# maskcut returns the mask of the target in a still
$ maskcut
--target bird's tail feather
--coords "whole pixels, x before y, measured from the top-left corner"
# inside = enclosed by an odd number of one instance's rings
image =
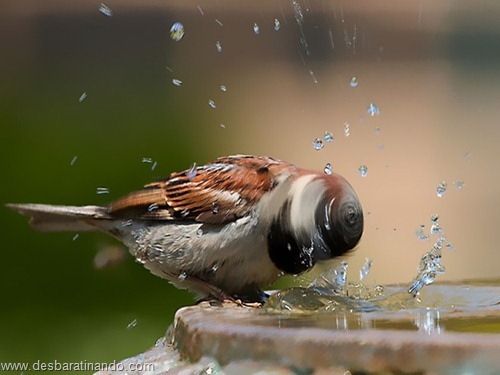
[[[108,213],[107,208],[99,206],[70,206],[58,205],[36,204],[7,204],[6,206],[22,214],[30,217],[30,223],[34,229],[41,231],[53,232],[60,231],[94,231],[99,230],[99,221],[112,219]]]

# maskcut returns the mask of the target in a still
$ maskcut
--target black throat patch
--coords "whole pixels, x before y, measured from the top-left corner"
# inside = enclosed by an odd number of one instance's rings
[[[286,273],[291,274],[299,274],[313,267],[315,262],[312,255],[312,248],[305,246],[290,232],[288,223],[289,219],[290,202],[287,202],[282,209],[277,217],[273,221],[270,227],[267,237],[269,256],[277,268]]]

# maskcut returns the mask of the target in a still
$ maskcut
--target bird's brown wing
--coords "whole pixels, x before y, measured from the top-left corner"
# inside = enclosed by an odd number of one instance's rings
[[[193,220],[206,223],[223,223],[233,221],[245,215],[264,194],[275,187],[282,180],[286,178],[295,167],[287,163],[267,157],[259,157],[238,155],[220,158],[211,163],[181,172],[171,174],[168,179],[146,185],[144,189],[133,193],[112,203],[109,207],[109,214],[157,220]]]

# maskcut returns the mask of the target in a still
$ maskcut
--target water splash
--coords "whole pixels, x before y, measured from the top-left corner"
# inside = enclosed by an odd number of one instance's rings
[[[367,277],[371,269],[373,261],[371,260],[372,259],[366,258],[364,263],[362,267],[359,272],[359,280],[362,281]]]
[[[367,113],[372,117],[379,115],[380,115],[380,108],[373,103],[370,103],[367,109]]]
[[[350,135],[350,124],[347,122],[345,122],[344,125],[344,133],[345,137],[349,137]]]
[[[197,170],[196,165],[197,167],[196,163],[193,163],[193,164],[189,170],[188,171],[186,175],[186,177],[190,180],[194,178],[197,174]]]
[[[107,187],[97,187],[96,192],[96,193],[100,195],[103,194],[109,194],[110,191],[109,190]]]
[[[417,268],[417,275],[404,287],[386,287],[378,285],[370,286],[360,283],[347,282],[347,263],[343,262],[336,267],[321,274],[306,288],[294,288],[282,291],[272,295],[264,307],[270,312],[284,313],[282,312],[294,313],[321,312],[325,313],[340,312],[358,312],[393,311],[416,308],[421,306],[420,293],[424,287],[433,283],[437,276],[445,272],[445,267],[441,264],[442,250],[446,237],[440,235],[431,249],[422,256]],[[362,281],[371,269],[372,261],[367,258],[359,273],[359,277]],[[431,216],[431,222],[437,223],[440,216],[436,214]],[[445,248],[452,248],[451,244],[447,243]]]
[[[423,224],[421,224],[419,228],[416,232],[416,235],[419,240],[425,241],[429,240],[429,236],[424,232],[425,230],[425,225]]]
[[[331,175],[332,173],[332,167],[331,163],[327,163],[324,168],[324,173],[328,175]]]
[[[328,131],[325,131],[324,137],[324,141],[328,143],[329,143],[333,142],[334,138],[332,133]]]
[[[318,151],[322,149],[323,149],[324,145],[323,141],[321,139],[317,138],[313,140],[313,145],[314,149]]]
[[[219,203],[217,201],[213,201],[215,202],[212,202],[211,207],[212,213],[215,214],[219,213],[220,207]]]
[[[128,324],[126,329],[129,330],[130,330],[137,326],[138,322],[137,319],[135,319]]]
[[[360,167],[358,169],[359,174],[363,177],[366,177],[368,172],[367,166],[365,165],[360,165]]]
[[[171,26],[170,31],[170,35],[171,39],[177,42],[181,40],[184,37],[185,33],[184,27],[182,23],[178,22],[176,22]]]
[[[101,3],[99,7],[99,11],[104,15],[108,17],[112,17],[113,15],[113,13],[111,9],[106,5],[102,3]]]
[[[253,28],[254,33],[257,35],[261,34],[260,33],[260,28],[257,23],[254,23]]]
[[[281,24],[279,20],[278,19],[274,19],[274,29],[275,31],[279,31],[281,27]]]
[[[222,46],[220,42],[221,41],[217,41],[215,45],[216,47],[217,52],[220,53],[222,52]]]
[[[440,183],[437,188],[436,191],[437,196],[440,198],[445,194],[447,187],[447,183],[443,181],[443,182]]]

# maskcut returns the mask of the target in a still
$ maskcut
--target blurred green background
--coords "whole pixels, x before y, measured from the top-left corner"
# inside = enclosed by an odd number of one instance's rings
[[[443,278],[458,279],[498,276],[499,253],[495,246],[499,203],[499,156],[500,6],[493,2],[432,1],[252,1],[111,1],[104,3],[114,12],[111,18],[99,12],[99,2],[50,0],[10,0],[0,3],[0,58],[1,202],[31,202],[73,204],[104,204],[171,172],[224,155],[240,153],[272,155],[320,171],[328,161],[351,182],[359,194],[367,216],[364,239],[349,260],[353,279],[366,256],[374,260],[372,282],[406,282],[414,276],[417,263],[431,243],[416,240],[415,230],[438,211],[445,233],[457,250],[444,256],[447,272]],[[192,296],[151,275],[129,257],[102,269],[94,266],[95,255],[118,244],[101,234],[47,234],[31,231],[25,218],[1,207],[2,253],[0,276],[0,361],[112,362],[142,352],[164,334],[178,308],[193,303]],[[335,140],[317,152],[312,147],[313,138],[321,138],[326,130],[333,132]],[[185,25],[185,38],[176,42],[169,37],[170,26],[178,20]],[[445,179],[449,189],[443,198],[436,198],[436,186]],[[371,101],[380,107],[380,116],[370,117],[365,111]],[[368,166],[368,177],[362,178],[357,170],[361,163]],[[96,194],[98,186],[109,188],[110,194]],[[358,79],[358,87],[349,86],[352,76]],[[346,121],[351,129],[348,138],[344,132]],[[461,180],[466,184],[459,190],[454,185]],[[172,79],[182,80],[182,86],[173,85]],[[218,40],[223,51],[215,49]]]

